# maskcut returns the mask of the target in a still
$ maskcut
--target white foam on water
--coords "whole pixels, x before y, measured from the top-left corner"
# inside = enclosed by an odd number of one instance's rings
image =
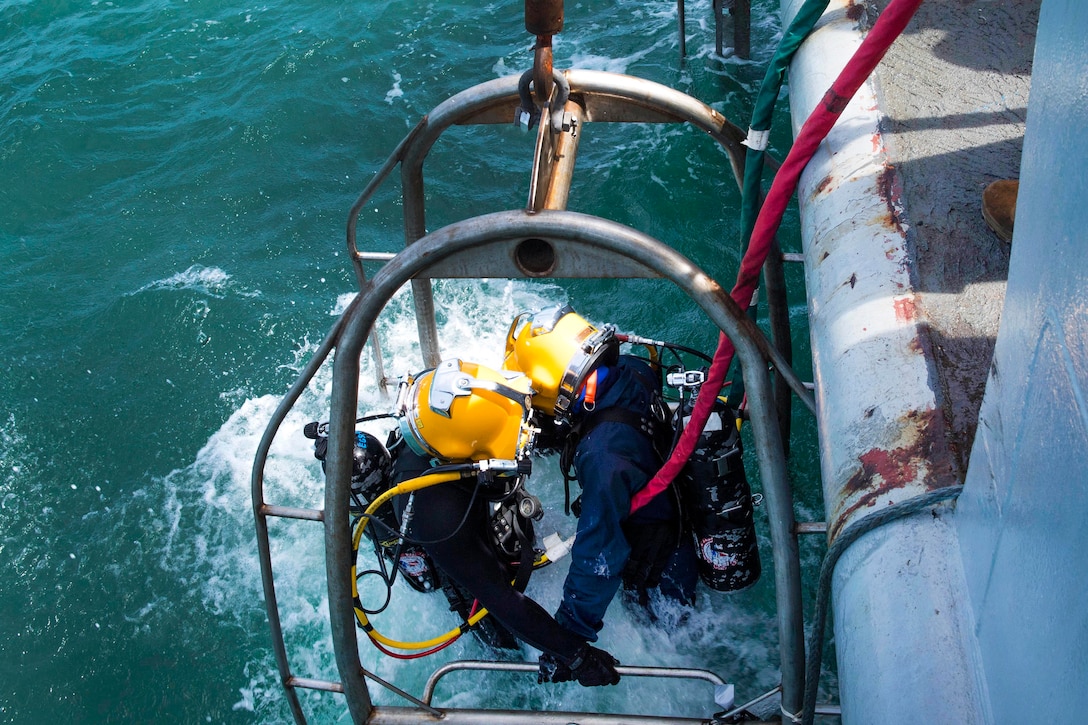
[[[26,459],[26,438],[19,429],[14,412],[9,412],[7,419],[0,423],[0,508],[8,495],[13,495],[18,478],[26,466],[33,463]]]
[[[393,74],[393,85],[387,92],[385,96],[386,103],[392,105],[395,99],[402,97],[404,93],[400,85],[402,80],[402,78],[400,74],[394,71]]]
[[[242,400],[232,415],[206,443],[189,466],[173,472],[133,495],[123,515],[156,534],[154,558],[180,573],[198,593],[205,611],[249,629],[254,646],[235,708],[254,711],[262,721],[281,720],[285,703],[268,640],[256,547],[253,538],[251,479],[254,453],[280,398],[273,396],[243,397],[243,390],[224,391],[223,400]],[[282,622],[293,671],[300,676],[338,681],[329,627],[322,526],[313,522],[269,519],[270,546]],[[459,282],[436,286],[436,297],[444,316],[440,328],[444,354],[460,354],[496,367],[500,364],[507,325],[517,311],[562,302],[558,287],[500,282]],[[264,473],[265,501],[278,505],[323,509],[324,481],[320,464],[313,456],[312,442],[300,434],[307,421],[328,419],[332,364],[326,364],[290,413],[272,444]],[[436,635],[457,625],[442,595],[422,596],[400,583],[390,611],[376,619],[393,634],[415,640],[419,622]],[[418,372],[421,366],[409,291],[396,295],[380,318],[377,327],[389,372]],[[362,635],[364,664],[418,694],[435,663],[422,661],[406,666],[377,653]],[[390,403],[376,389],[371,354],[364,352],[360,382],[360,414],[386,411]],[[134,626],[147,628],[158,610],[172,603],[152,598],[127,616]],[[339,717],[343,706],[333,697],[304,693],[308,708]],[[488,653],[470,637],[446,650],[451,656],[486,657]],[[285,365],[300,371],[317,346],[305,341]],[[201,272],[179,278],[168,286],[191,284],[193,280],[226,282],[226,276]],[[404,704],[398,696],[375,691],[376,703]],[[352,295],[340,296],[337,308],[344,309]],[[144,561],[149,553],[141,549],[132,555]],[[381,422],[370,426],[384,438]]]
[[[246,290],[231,282],[231,276],[223,270],[217,267],[206,267],[202,265],[192,265],[185,270],[165,278],[153,281],[133,291],[126,294],[126,296],[134,296],[144,292],[163,290],[188,290],[218,298],[223,298],[229,292],[248,297],[259,296],[259,292]]]

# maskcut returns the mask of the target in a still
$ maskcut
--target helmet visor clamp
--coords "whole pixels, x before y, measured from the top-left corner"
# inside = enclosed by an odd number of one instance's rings
[[[569,363],[560,384],[555,406],[555,416],[561,419],[570,414],[572,405],[590,373],[601,363],[608,364],[617,350],[617,342],[615,338],[615,327],[608,325],[590,335],[580,347],[576,350]]]
[[[491,459],[518,461],[528,456],[535,432],[531,425],[530,382],[524,375],[504,374],[481,365],[451,359],[441,362],[435,369],[423,372],[410,381],[400,400],[400,429],[407,444],[417,454],[447,462],[476,461]]]

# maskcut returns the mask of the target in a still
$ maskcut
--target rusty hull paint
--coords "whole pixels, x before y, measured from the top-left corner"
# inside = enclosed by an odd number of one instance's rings
[[[882,134],[883,119],[874,85],[866,82],[825,139],[799,180],[798,195],[806,268],[823,490],[829,542],[839,539],[846,526],[890,505],[959,481],[954,472],[946,420],[931,361],[934,343],[915,269],[912,219],[903,206],[900,166]],[[842,721],[904,725],[925,722],[972,722],[987,722],[976,705],[978,682],[969,666],[971,653],[959,645],[971,628],[958,616],[964,596],[954,533],[948,523],[924,514],[887,523],[846,549],[830,581]],[[819,25],[799,49],[790,68],[790,106],[796,132],[859,44],[873,8],[861,0],[832,0]],[[783,10],[795,10],[803,0],[782,0]]]
[[[828,541],[833,541],[845,525],[855,518],[862,509],[873,508],[881,501],[886,505],[932,490],[956,484],[953,461],[949,451],[945,418],[939,409],[910,412],[901,418],[903,444],[892,449],[872,448],[858,456],[859,467],[840,488],[841,498],[828,508],[836,512],[828,527]],[[894,494],[897,489],[917,489]],[[869,409],[869,417],[876,409]]]
[[[876,180],[877,190],[880,198],[884,200],[888,209],[888,223],[890,227],[901,233],[905,233],[906,229],[903,223],[902,187],[899,175],[893,165],[885,163],[884,167],[878,174]]]
[[[899,322],[905,323],[914,322],[918,317],[918,311],[913,296],[909,296],[893,300],[893,304],[896,318]]]
[[[884,137],[884,119],[871,84],[862,87],[808,166],[798,188],[808,264],[807,274],[818,394],[821,408],[822,463],[829,541],[848,523],[874,507],[957,482],[939,389],[935,386],[930,362],[933,345],[921,297],[917,294],[910,225],[904,206],[902,177]],[[823,27],[814,34],[836,52],[847,25],[856,33],[868,24],[866,3],[850,0],[829,6]],[[833,75],[825,54],[815,63],[805,61],[804,93],[790,87],[797,129],[806,109],[828,102],[821,74]]]

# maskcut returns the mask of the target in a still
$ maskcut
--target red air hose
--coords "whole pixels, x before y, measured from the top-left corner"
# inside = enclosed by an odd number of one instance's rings
[[[743,310],[748,308],[758,284],[760,271],[769,252],[786,208],[797,187],[799,176],[850,100],[909,22],[923,0],[892,0],[817,106],[806,120],[775,177],[756,221],[749,247],[742,261],[731,296]],[[721,333],[718,347],[690,419],[672,454],[650,482],[632,498],[631,513],[643,506],[672,482],[692,454],[724,382],[734,351],[733,343]]]

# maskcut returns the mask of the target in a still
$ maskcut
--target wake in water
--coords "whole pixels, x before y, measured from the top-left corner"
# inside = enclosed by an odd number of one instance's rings
[[[518,3],[414,3],[401,0],[338,6],[309,1],[238,8],[205,0],[120,2],[0,3],[0,18],[11,31],[0,38],[0,166],[9,180],[0,214],[0,256],[8,273],[0,298],[0,331],[8,357],[0,371],[0,566],[0,721],[284,722],[290,719],[272,657],[258,572],[249,489],[253,452],[289,378],[302,367],[332,319],[335,295],[353,285],[342,242],[344,216],[355,195],[407,130],[440,101],[470,85],[525,70],[533,57]],[[685,254],[709,269],[731,248],[734,191],[710,142],[664,125],[618,131],[603,124],[584,140],[572,209],[605,215],[682,246]],[[568,4],[567,27],[556,39],[556,65],[638,74],[702,98],[736,121],[762,74],[757,65],[713,58],[709,0],[687,2],[689,60],[679,64],[674,1]],[[569,300],[589,319],[701,347],[716,334],[650,282],[597,284],[451,283],[438,286],[442,352],[497,366],[506,326],[515,310]],[[644,627],[617,604],[601,639],[625,663],[707,666],[738,685],[738,698],[775,684],[772,588],[767,577],[755,590],[728,597],[707,591],[690,621],[673,634]],[[301,675],[337,680],[328,630],[322,535],[317,524],[278,520],[269,524],[292,667]],[[433,224],[524,203],[532,140],[510,128],[497,141],[464,132],[470,151],[434,149]],[[484,691],[455,674],[437,692],[440,703],[708,712],[710,688],[623,684],[611,692],[589,692],[576,686],[538,687],[533,678],[497,676]],[[324,481],[302,425],[329,416],[329,376],[322,370],[276,439],[266,475],[272,503],[321,508]],[[393,300],[379,322],[389,375],[421,369],[408,294]],[[435,657],[416,663],[393,662],[363,643],[364,663],[418,694],[428,672],[445,658],[490,656],[471,636]],[[449,629],[453,621],[442,600],[398,586],[394,607],[380,623],[415,622],[425,632]],[[541,531],[573,532],[574,521],[561,515],[561,486],[554,464],[540,460],[529,484],[550,509]],[[400,248],[398,201],[382,195],[369,213],[366,232],[379,250]],[[774,41],[777,4],[767,0],[753,16],[754,48],[765,60]],[[305,692],[305,707],[315,723],[345,719],[342,697]],[[554,609],[564,571],[561,563],[534,575],[529,592]],[[389,409],[373,385],[369,351],[364,351],[359,414]],[[377,702],[401,704],[397,697],[374,687]],[[789,138],[787,119],[775,136]]]
[[[202,265],[193,265],[185,270],[169,277],[151,282],[126,295],[134,296],[144,292],[163,290],[188,290],[198,294],[223,299],[228,293],[247,297],[259,296],[259,292],[245,290],[239,285],[231,281],[231,275],[217,267],[206,267]]]

